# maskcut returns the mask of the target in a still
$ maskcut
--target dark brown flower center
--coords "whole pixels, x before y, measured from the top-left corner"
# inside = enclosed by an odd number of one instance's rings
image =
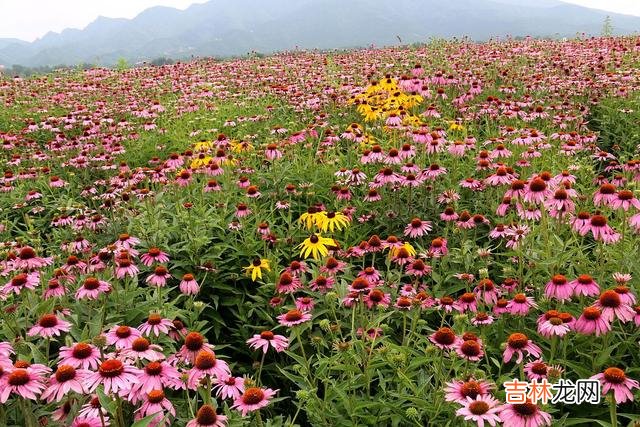
[[[114,359],[110,359],[101,363],[99,368],[99,372],[102,377],[109,378],[114,378],[120,376],[124,371],[124,366],[121,361]]]
[[[604,377],[607,382],[615,384],[621,384],[625,381],[626,377],[624,371],[618,368],[611,367],[604,370]]]
[[[188,350],[194,352],[200,350],[204,344],[204,338],[200,333],[196,332],[189,332],[185,338],[185,345]]]
[[[215,410],[212,406],[206,404],[199,408],[197,413],[196,418],[198,424],[204,426],[213,426],[216,422],[218,418],[217,414]]]
[[[50,328],[54,327],[58,324],[58,320],[56,316],[53,314],[47,314],[43,316],[42,316],[39,321],[39,326],[43,328]]]
[[[521,333],[514,333],[509,336],[508,341],[508,345],[513,348],[516,349],[522,349],[527,346],[528,341],[528,337],[525,335]]]
[[[85,359],[92,355],[92,348],[89,344],[83,343],[78,343],[73,347],[72,352],[73,357],[77,359]]]
[[[473,401],[473,402],[469,404],[469,410],[472,414],[476,415],[480,415],[484,414],[490,409],[488,404],[486,402],[482,401]]]
[[[261,402],[265,397],[264,392],[260,388],[254,387],[246,389],[242,397],[242,402],[247,405],[255,405]]]
[[[207,370],[213,368],[216,364],[216,358],[214,353],[210,351],[202,350],[197,354],[195,361],[195,367],[200,370]]]
[[[606,308],[618,308],[621,304],[621,300],[619,294],[613,290],[607,290],[600,295],[599,301],[602,306]]]
[[[153,404],[157,404],[161,402],[165,399],[165,395],[163,391],[161,390],[151,390],[147,395],[148,401]]]
[[[60,365],[55,373],[55,377],[58,382],[61,383],[74,379],[76,375],[76,370],[72,366],[66,365]]]
[[[460,348],[460,351],[465,355],[471,357],[475,357],[481,354],[481,349],[480,345],[477,341],[473,340],[467,340],[465,341],[464,341]]]
[[[437,330],[434,335],[434,339],[438,344],[445,345],[450,345],[454,343],[456,337],[454,332],[450,328],[444,327]]]
[[[30,377],[26,369],[19,368],[14,370],[8,377],[8,384],[12,386],[22,386],[30,382]]]
[[[146,374],[152,376],[156,376],[161,374],[162,370],[162,366],[160,362],[154,361],[146,365],[144,369]]]
[[[285,320],[289,322],[298,321],[302,319],[304,314],[300,311],[296,309],[293,309],[288,311],[285,315]]]

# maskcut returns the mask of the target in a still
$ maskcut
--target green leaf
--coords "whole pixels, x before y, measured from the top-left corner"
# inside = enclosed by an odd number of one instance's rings
[[[137,421],[130,426],[133,427],[148,427],[154,419],[155,418],[156,418],[158,414],[162,414],[159,412],[154,414],[146,416],[146,417]]]

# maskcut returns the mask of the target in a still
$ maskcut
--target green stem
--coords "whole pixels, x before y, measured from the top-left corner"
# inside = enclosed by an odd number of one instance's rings
[[[609,397],[611,398],[610,403],[610,414],[611,426],[613,427],[617,427],[618,422],[617,417],[617,410],[616,401],[614,396],[612,392]]]

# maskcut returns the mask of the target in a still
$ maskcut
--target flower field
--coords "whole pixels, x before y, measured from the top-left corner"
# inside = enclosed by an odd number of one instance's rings
[[[640,422],[640,302],[637,297],[640,269],[640,155],[640,39],[609,37],[563,41],[437,41],[421,46],[322,53],[301,51],[224,61],[202,59],[165,66],[64,71],[38,77],[0,79],[0,316],[0,426],[142,427],[147,426],[458,426],[633,425]]]

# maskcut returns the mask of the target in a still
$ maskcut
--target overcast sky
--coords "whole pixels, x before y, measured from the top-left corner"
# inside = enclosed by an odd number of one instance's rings
[[[157,5],[170,6],[183,9],[194,3],[202,3],[207,0],[86,0],[0,0],[0,38],[7,37],[13,37],[31,41],[43,35],[49,31],[59,32],[66,28],[83,28],[99,16],[132,18],[145,9]],[[565,0],[563,1],[614,12],[632,14],[640,16],[640,0]]]

